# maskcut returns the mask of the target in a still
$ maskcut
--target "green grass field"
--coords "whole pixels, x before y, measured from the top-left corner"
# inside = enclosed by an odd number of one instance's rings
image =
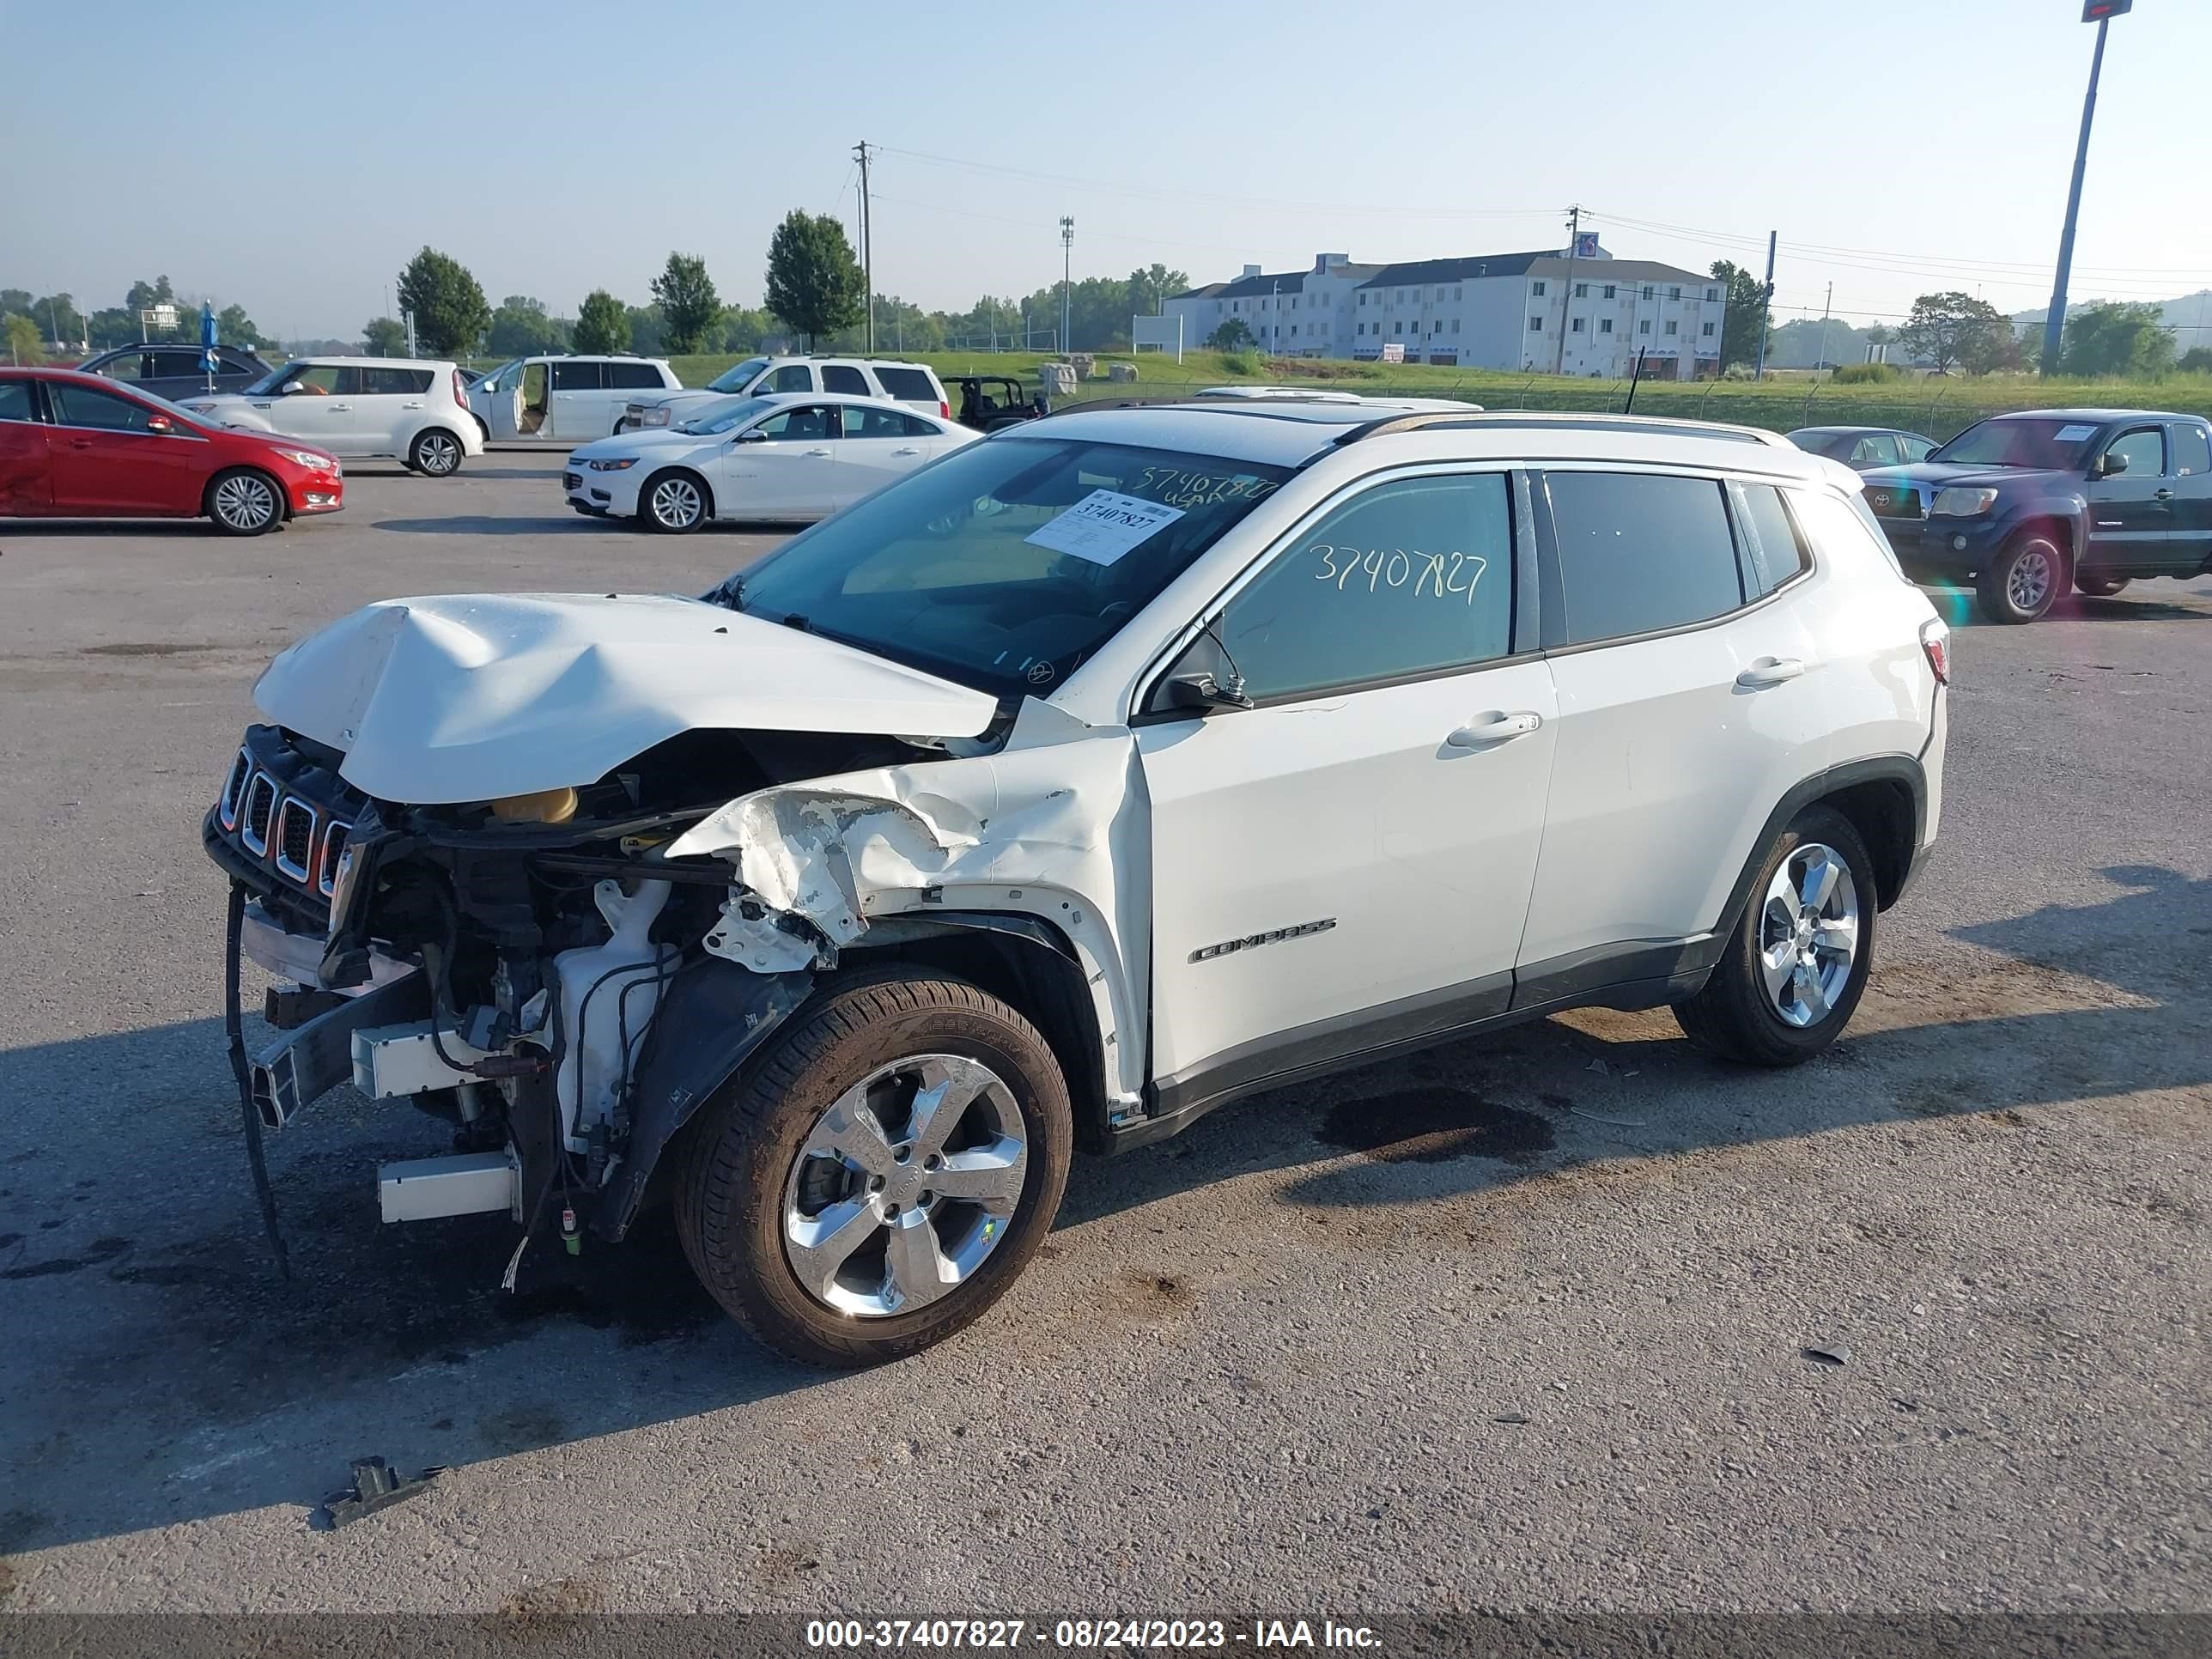
[[[1634,412],[1729,422],[1784,431],[1811,424],[1859,424],[1898,427],[1944,440],[1979,419],[2006,410],[2079,405],[2156,409],[2212,416],[2212,375],[2177,375],[2155,382],[2039,380],[2030,376],[1905,380],[1843,386],[1799,375],[1763,381],[1644,382],[1637,391]],[[1251,358],[1249,368],[1225,362],[1222,353],[1188,352],[1180,365],[1162,356],[1101,355],[1098,362],[1134,361],[1139,378],[1133,385],[1097,380],[1082,384],[1076,401],[1134,396],[1166,397],[1210,385],[1276,383],[1310,385],[1368,393],[1462,398],[1488,409],[1620,412],[1626,398],[1627,383],[1442,366]],[[1032,388],[1043,353],[911,353],[945,378],[961,373],[1017,375]],[[686,386],[702,386],[740,359],[734,356],[691,356],[670,359]]]

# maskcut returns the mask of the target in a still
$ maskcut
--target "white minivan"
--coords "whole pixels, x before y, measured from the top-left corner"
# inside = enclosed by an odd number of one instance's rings
[[[516,359],[489,373],[468,389],[468,402],[489,441],[505,443],[560,442],[572,445],[614,434],[628,402],[641,397],[682,392],[682,383],[665,362],[624,356],[547,355]]]
[[[458,471],[465,458],[483,453],[482,430],[470,412],[459,371],[452,362],[363,357],[312,357],[295,359],[242,392],[196,397],[182,403],[188,410],[228,425],[301,438],[341,458],[396,458],[425,476],[445,477]]]

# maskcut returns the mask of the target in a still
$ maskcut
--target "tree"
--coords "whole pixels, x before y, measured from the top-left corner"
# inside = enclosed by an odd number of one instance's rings
[[[6,343],[12,362],[19,365],[35,366],[46,361],[40,327],[31,318],[9,313],[4,319]]]
[[[404,356],[406,349],[406,331],[403,322],[389,317],[379,317],[364,325],[362,342],[366,356],[393,357]]]
[[[498,357],[514,357],[566,349],[568,343],[568,331],[561,322],[549,315],[543,302],[532,296],[509,295],[493,313],[487,338],[487,351]]]
[[[764,297],[767,309],[791,328],[806,337],[809,351],[817,337],[851,325],[860,318],[866,295],[864,279],[842,224],[831,215],[813,216],[794,209],[775,229],[769,249]]]
[[[453,258],[425,246],[398,275],[398,296],[403,313],[411,312],[418,347],[434,356],[457,356],[471,351],[489,325],[490,311],[480,285],[468,270]]]
[[[1760,281],[1750,271],[1724,258],[1712,263],[1709,273],[1724,285],[1726,307],[1723,319],[1720,360],[1721,369],[1756,362],[1766,314]]]
[[[224,343],[252,349],[270,346],[276,343],[259,331],[241,305],[234,303],[222,308],[217,316],[218,338]]]
[[[690,354],[700,350],[708,331],[719,321],[722,308],[702,257],[671,252],[661,276],[652,280],[651,289],[664,319],[665,344],[677,354]]]
[[[126,307],[106,307],[94,312],[88,320],[90,343],[97,349],[136,342],[140,338],[140,325],[136,313]]]
[[[1164,298],[1187,290],[1190,285],[1188,274],[1156,262],[1132,271],[1127,283],[1128,292],[1127,310],[1132,314],[1155,314],[1164,311]]]
[[[2174,365],[2174,337],[2164,328],[2160,307],[2151,303],[2100,302],[2069,310],[2063,328],[2061,367],[2065,374],[2081,377],[2117,376],[2147,379],[2165,374]]]
[[[755,309],[733,305],[726,307],[708,337],[708,348],[718,352],[750,355],[758,351],[764,337],[775,326],[773,319],[764,309]]]
[[[1906,320],[1896,334],[1913,358],[1929,362],[1938,371],[1948,373],[1954,364],[1977,373],[1976,365],[1999,366],[2008,352],[2017,361],[2017,337],[2011,321],[1992,306],[1962,291],[1952,290],[1923,295],[1916,300]]]
[[[1251,349],[1255,346],[1257,343],[1249,327],[1242,317],[1231,317],[1220,324],[1204,342],[1208,348],[1224,351]]]
[[[2176,366],[2183,373],[2212,373],[2212,347],[2200,346],[2194,347],[2181,356]]]
[[[592,290],[581,303],[574,332],[574,349],[582,353],[607,354],[627,349],[631,337],[627,307],[604,289]]]
[[[641,356],[659,356],[664,350],[665,326],[660,307],[656,303],[644,307],[626,307],[628,351]]]

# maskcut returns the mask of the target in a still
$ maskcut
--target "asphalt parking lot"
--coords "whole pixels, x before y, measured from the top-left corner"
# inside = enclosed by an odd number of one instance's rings
[[[823,1376],[764,1358],[696,1291],[666,1231],[574,1261],[537,1249],[514,1297],[497,1291],[512,1231],[494,1217],[380,1228],[372,1165],[446,1149],[433,1121],[337,1097],[274,1138],[270,1152],[296,1278],[278,1283],[259,1239],[219,1024],[223,888],[197,840],[265,659],[298,634],[374,597],[475,589],[698,591],[775,543],[768,533],[654,538],[577,519],[560,505],[554,457],[495,452],[449,482],[358,472],[343,515],[240,543],[189,526],[0,527],[0,1607],[55,1609],[739,1609],[1116,1613],[1480,1607],[2185,1609],[2212,1603],[2212,1031],[2203,1014],[2212,963],[2212,582],[2147,584],[2027,629],[1960,628],[1943,844],[1918,890],[1881,921],[1872,986],[1847,1040],[1799,1072],[1747,1075],[1694,1057],[1666,1014],[1581,1014],[1245,1103],[1150,1152],[1079,1165],[1045,1255],[977,1328],[918,1358],[867,1375]],[[310,1510],[368,1453],[452,1469],[428,1495],[337,1533],[312,1530]]]

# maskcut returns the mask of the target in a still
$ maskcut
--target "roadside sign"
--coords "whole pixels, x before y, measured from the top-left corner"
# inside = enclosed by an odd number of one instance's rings
[[[2132,0],[2084,0],[2081,21],[2085,22],[2101,21],[2115,16],[2130,13],[2132,7]]]

